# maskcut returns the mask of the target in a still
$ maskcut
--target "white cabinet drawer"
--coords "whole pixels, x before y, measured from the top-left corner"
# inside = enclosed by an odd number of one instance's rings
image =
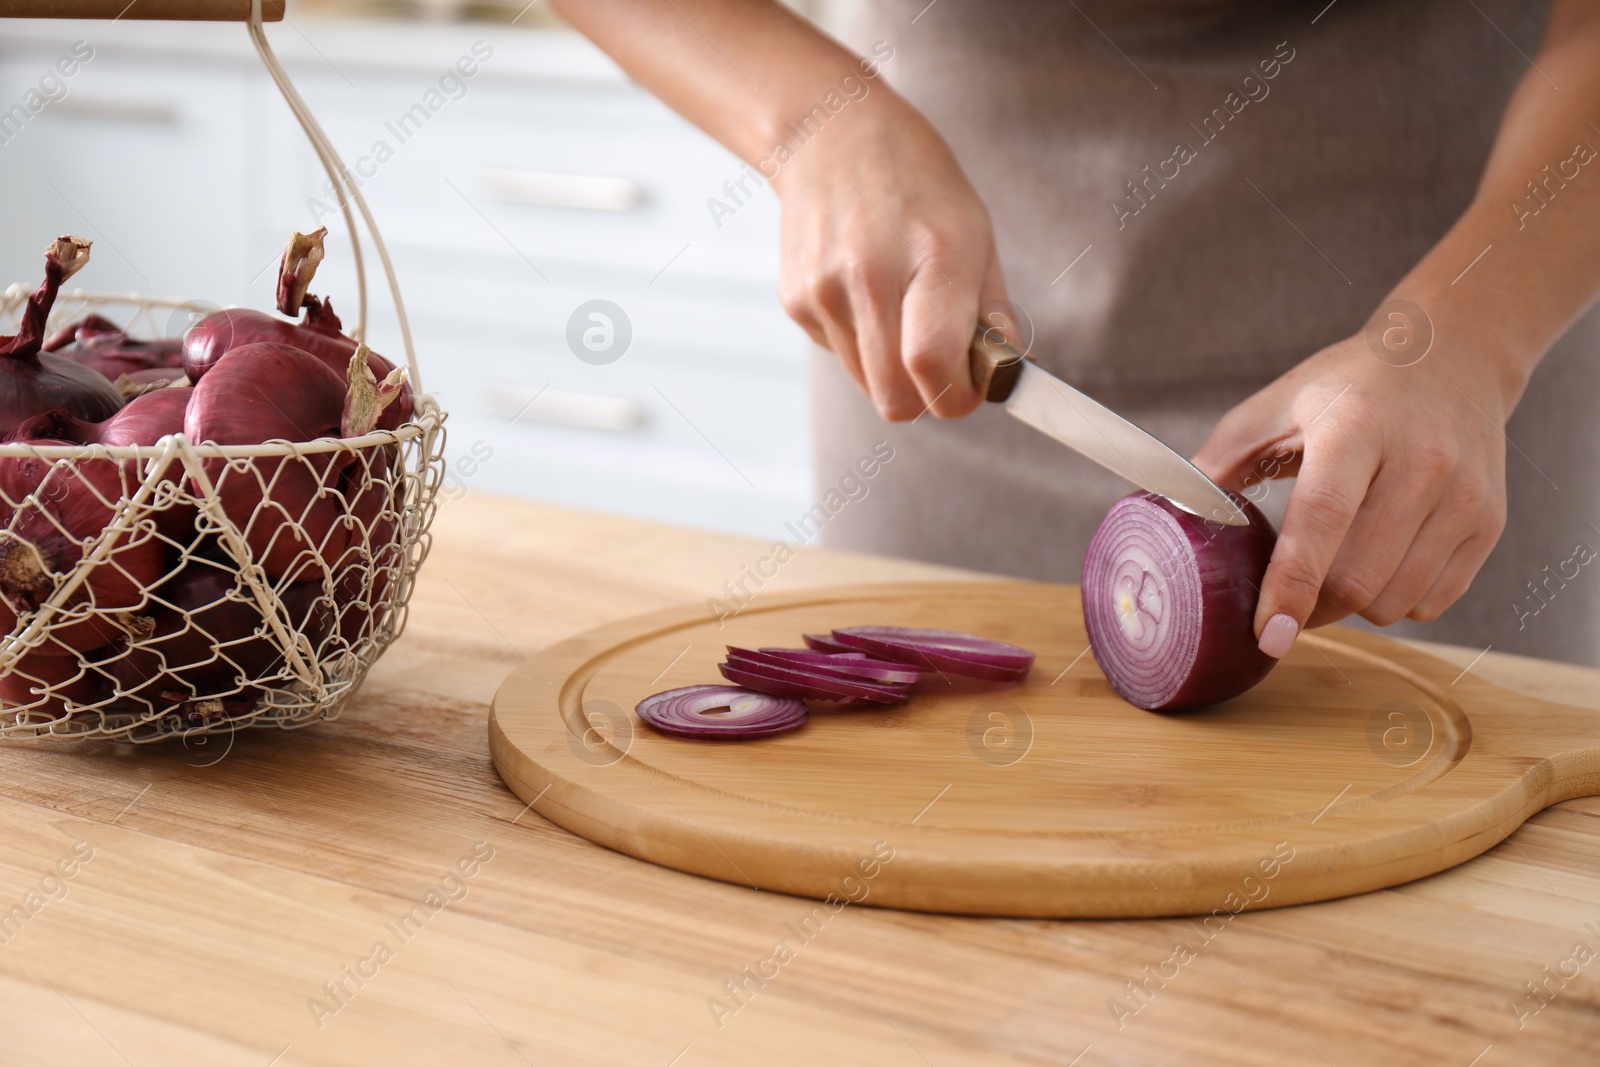
[[[303,76],[303,91],[348,164],[363,178],[363,192],[384,226],[412,245],[464,249],[498,248],[548,268],[563,263],[606,265],[646,281],[673,260],[677,274],[756,281],[771,286],[776,279],[776,199],[770,190],[746,186],[752,194],[738,213],[718,228],[706,206],[709,197],[725,198],[722,183],[739,177],[742,165],[736,158],[637,88],[624,86],[580,92],[558,85],[520,85],[476,81],[460,99],[449,101],[419,127],[396,125],[431,83],[389,75],[368,75],[357,91],[334,77]],[[272,218],[278,226],[304,228],[329,216],[336,203],[327,196],[314,159],[291,124],[274,125],[272,155],[279,160]]]
[[[65,96],[48,103],[7,136],[0,168],[0,194],[8,219],[0,249],[0,284],[40,278],[42,249],[49,240],[68,231],[94,239],[92,263],[71,283],[94,289],[202,297],[221,303],[243,299],[254,270],[248,244],[252,203],[260,188],[246,161],[247,90],[242,75],[224,70],[182,71],[98,54],[64,81]],[[51,51],[31,50],[6,53],[0,59],[0,101],[21,100],[55,59]]]

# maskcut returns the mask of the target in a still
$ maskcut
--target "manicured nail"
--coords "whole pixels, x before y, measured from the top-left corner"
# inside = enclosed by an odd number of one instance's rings
[[[1272,616],[1265,625],[1259,640],[1259,647],[1261,651],[1275,659],[1280,659],[1288,653],[1298,635],[1299,627],[1295,620],[1286,614],[1279,613]]]

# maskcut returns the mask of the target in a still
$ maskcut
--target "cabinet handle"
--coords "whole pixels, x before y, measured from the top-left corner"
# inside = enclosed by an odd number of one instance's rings
[[[46,113],[57,117],[96,121],[106,121],[133,124],[176,126],[179,121],[179,113],[174,105],[157,101],[119,100],[104,98],[85,98],[74,95],[52,105]]]
[[[629,398],[549,388],[538,389],[511,385],[498,385],[488,388],[486,399],[492,412],[513,422],[565,425],[619,432],[625,432],[641,428],[648,419],[644,406]]]
[[[645,202],[645,191],[639,183],[625,178],[485,167],[479,173],[480,184],[491,194],[503,200],[535,206],[568,207],[617,212],[632,210]]]

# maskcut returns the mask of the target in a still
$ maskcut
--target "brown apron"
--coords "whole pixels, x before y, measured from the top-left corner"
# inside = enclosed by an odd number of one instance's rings
[[[1471,201],[1506,101],[1540,43],[1546,5],[1516,0],[1356,0],[1244,3],[1216,0],[1078,1],[874,0],[861,11],[848,43],[866,53],[880,40],[895,49],[882,74],[944,133],[992,214],[1009,292],[1034,323],[1033,353],[1045,366],[1191,455],[1227,409],[1317,350],[1357,331],[1392,285],[1433,245]],[[814,361],[816,477],[823,492],[883,439],[895,450],[865,499],[838,512],[822,531],[825,544],[1054,581],[1076,581],[1087,541],[1108,506],[1132,487],[990,407],[960,421],[885,425],[827,352]],[[1569,579],[1576,545],[1600,551],[1600,382],[1600,317],[1588,316],[1548,355],[1509,426],[1510,523],[1469,594],[1436,624],[1397,624],[1395,633],[1591,663],[1600,661],[1600,559]],[[1288,484],[1269,491],[1263,507],[1279,520]]]

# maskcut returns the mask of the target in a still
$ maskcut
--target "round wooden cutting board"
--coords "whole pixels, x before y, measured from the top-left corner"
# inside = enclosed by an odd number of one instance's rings
[[[623,620],[561,642],[510,675],[494,699],[490,746],[499,774],[537,813],[586,838],[645,860],[729,882],[826,900],[929,911],[1039,917],[1213,915],[1327,899],[1393,885],[1440,871],[1487,850],[1547,804],[1600,792],[1600,714],[1514,694],[1391,640],[1339,628],[1308,634],[1261,686],[1227,704],[1197,713],[1155,714],[1135,709],[1110,690],[1087,647],[1075,587],[1024,583],[927,583],[852,587],[765,598],[722,625],[699,605]],[[1038,660],[1025,684],[1009,687],[933,677],[903,706],[877,711],[815,709],[807,726],[790,734],[749,742],[686,741],[655,732],[632,714],[636,702],[658,690],[716,681],[725,646],[799,646],[801,633],[880,623],[969,631],[1032,648]]]

